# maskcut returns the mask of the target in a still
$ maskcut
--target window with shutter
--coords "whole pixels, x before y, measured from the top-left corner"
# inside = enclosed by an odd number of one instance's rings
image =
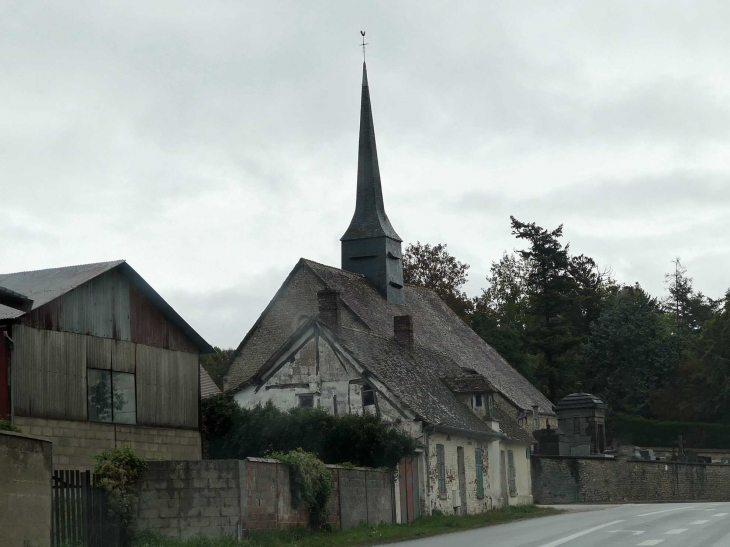
[[[445,461],[444,446],[440,444],[437,444],[437,470],[438,476],[439,496],[446,496],[445,471]]]
[[[508,457],[508,476],[509,494],[514,497],[517,493],[516,484],[516,471],[514,463],[514,456],[513,451],[509,450],[507,453]]]
[[[477,498],[483,498],[484,496],[483,469],[482,452],[481,448],[476,448],[475,451],[476,483],[477,489]]]

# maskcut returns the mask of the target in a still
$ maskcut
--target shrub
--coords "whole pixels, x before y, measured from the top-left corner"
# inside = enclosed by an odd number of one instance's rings
[[[107,493],[109,497],[110,512],[119,520],[123,533],[128,533],[134,522],[137,504],[136,483],[147,466],[146,462],[138,457],[129,446],[104,451],[95,457],[96,462],[94,472],[100,479],[99,484]]]
[[[298,448],[287,453],[275,452],[269,456],[289,466],[290,470],[292,496],[297,504],[304,503],[309,510],[311,525],[320,528],[326,526],[327,516],[327,503],[334,489],[332,474],[322,461],[318,459],[316,455]]]
[[[209,444],[209,457],[215,459],[255,457],[262,457],[271,452],[289,452],[298,448],[317,455],[323,462],[332,464],[346,462],[359,466],[377,468],[394,468],[403,457],[415,453],[416,440],[373,415],[360,416],[356,415],[334,416],[322,409],[312,408],[295,408],[288,411],[279,410],[270,403],[250,409],[242,409],[233,403],[220,399],[203,408],[203,421],[212,425],[205,430],[206,440]]]
[[[0,420],[0,431],[7,431],[19,433],[22,431],[18,428],[12,424],[9,420],[1,419]]]

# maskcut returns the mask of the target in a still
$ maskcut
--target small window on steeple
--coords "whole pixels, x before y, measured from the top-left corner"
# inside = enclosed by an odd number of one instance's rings
[[[475,407],[482,407],[482,395],[480,394],[476,394],[475,397]]]

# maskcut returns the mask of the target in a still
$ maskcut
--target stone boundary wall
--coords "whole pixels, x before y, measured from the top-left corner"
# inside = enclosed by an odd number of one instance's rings
[[[169,460],[201,460],[201,436],[199,431],[170,428],[79,421],[21,417],[16,416],[16,425],[25,433],[41,436],[53,442],[53,464],[56,469],[93,470],[95,463],[93,456],[105,450],[130,445],[139,456],[146,459]]]
[[[306,527],[309,521],[308,510],[296,506],[291,496],[289,467],[273,460],[256,458],[241,460],[169,461],[151,461],[139,485],[138,525],[142,529],[151,529],[170,537],[213,536],[228,535],[242,537],[252,530]],[[391,473],[376,470],[352,469],[328,466],[333,476],[335,490],[328,506],[329,522],[335,528],[355,526],[361,522],[376,524],[382,522],[394,522],[394,481]]]
[[[730,465],[718,464],[697,464],[590,457],[546,456],[532,455],[532,486],[535,503],[545,504],[562,503],[613,502],[720,501],[730,501]]]
[[[0,431],[0,528],[1,544],[5,547],[50,547],[51,537],[51,487],[52,465],[52,444],[47,440],[30,437],[16,433]]]

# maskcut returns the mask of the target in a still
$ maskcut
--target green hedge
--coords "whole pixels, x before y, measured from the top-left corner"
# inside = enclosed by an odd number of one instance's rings
[[[630,444],[651,447],[675,447],[678,435],[682,435],[687,448],[702,448],[721,449],[730,448],[730,425],[695,422],[674,422],[653,420],[619,414],[607,418],[607,437],[616,438],[623,444]]]
[[[208,458],[213,459],[240,459],[249,456],[262,457],[274,452],[289,452],[298,448],[317,455],[323,462],[330,464],[350,463],[357,466],[377,468],[383,467],[394,468],[402,457],[413,455],[417,444],[413,438],[373,415],[350,415],[334,416],[319,408],[294,408],[285,412],[268,403],[251,409],[242,409],[224,394],[202,399],[203,433],[208,446]]]

